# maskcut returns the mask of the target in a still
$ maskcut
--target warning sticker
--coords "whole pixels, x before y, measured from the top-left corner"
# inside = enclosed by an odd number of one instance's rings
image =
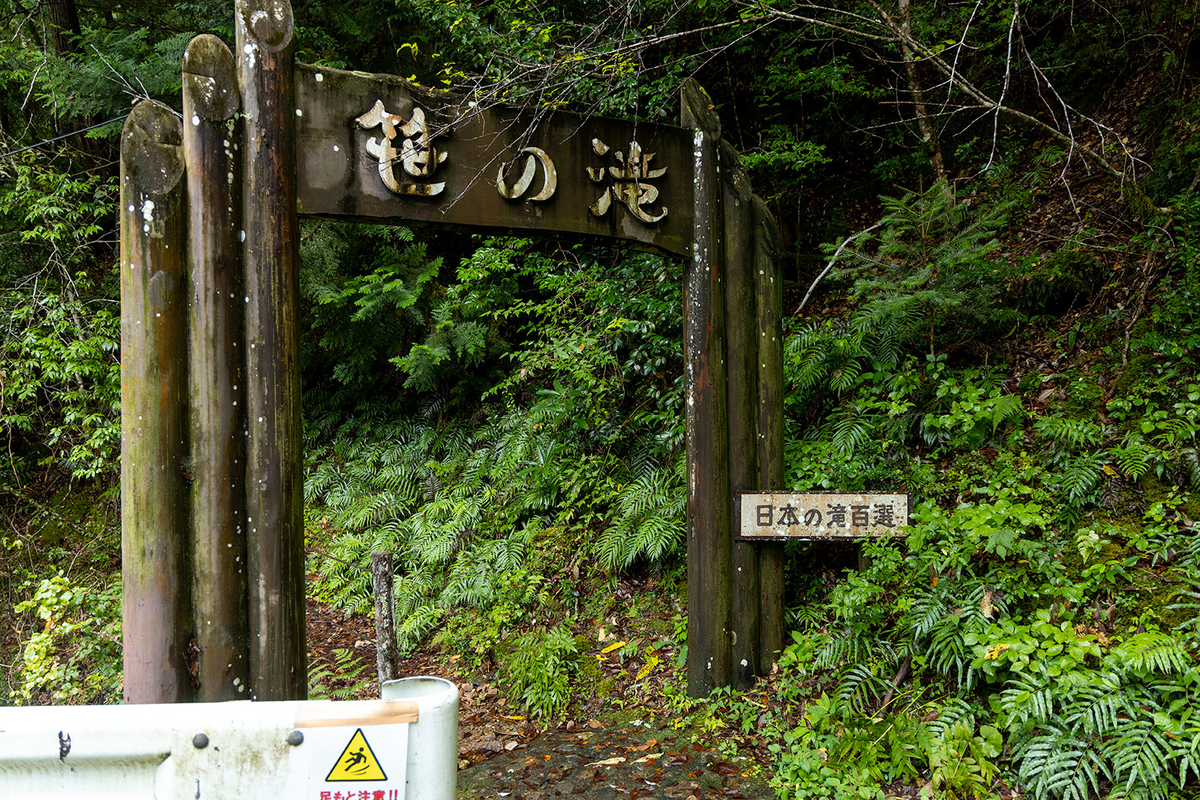
[[[358,728],[325,778],[325,782],[358,781],[387,781],[387,775],[363,733],[362,728]]]
[[[299,800],[404,800],[407,774],[409,723],[368,724],[327,727],[303,727],[303,743],[289,748],[289,778],[286,792],[279,796]]]

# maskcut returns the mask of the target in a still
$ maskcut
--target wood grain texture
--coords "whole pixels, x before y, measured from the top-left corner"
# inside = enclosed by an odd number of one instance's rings
[[[192,627],[188,554],[188,510],[185,465],[187,456],[186,403],[186,301],[183,281],[184,227],[181,208],[183,163],[180,122],[170,108],[149,100],[136,105],[123,127],[120,161],[122,437],[121,465],[124,698],[129,703],[183,702],[194,698],[185,655],[191,650]]]
[[[715,688],[730,684],[731,605],[730,566],[730,513],[725,352],[725,296],[722,242],[722,191],[717,152],[719,127],[706,92],[692,80],[683,84],[681,121],[693,129],[694,189],[694,254],[685,265],[683,318],[686,421],[688,612],[688,692],[695,697],[706,696]]]
[[[228,124],[240,108],[235,61],[227,46],[213,35],[201,35],[191,41],[183,59],[183,140],[186,163],[189,430],[190,434],[192,591],[197,648],[197,699],[208,701],[245,699],[249,673],[249,657],[246,600],[244,396],[240,383],[243,293],[240,253],[241,171],[235,126]]]
[[[372,584],[375,612],[377,668],[378,681],[381,686],[385,682],[397,678],[397,650],[394,614],[394,556],[391,551],[371,553]]]
[[[758,489],[777,490],[784,487],[784,428],[783,411],[784,397],[782,317],[783,313],[783,283],[781,265],[783,242],[778,226],[766,203],[755,196],[752,204],[756,322],[758,365]],[[784,645],[784,577],[782,544],[764,543],[758,545],[761,619],[760,638],[760,671],[765,675]]]
[[[239,0],[235,13],[238,75],[243,105],[243,230],[242,259],[245,271],[243,355],[247,421],[246,468],[246,509],[250,662],[250,692],[256,700],[305,699],[307,692],[304,585],[300,383],[297,320],[299,292],[294,73],[294,42],[291,7],[287,0]]]
[[[758,460],[757,432],[758,408],[757,330],[756,326],[752,202],[753,197],[748,179],[732,146],[722,139],[718,152],[722,178],[723,250],[723,267],[725,275],[729,477],[730,509],[734,506],[735,493],[757,486]],[[731,683],[738,688],[750,688],[759,672],[760,598],[759,589],[759,556],[756,545],[735,540],[740,520],[730,513],[732,630],[731,641]]]

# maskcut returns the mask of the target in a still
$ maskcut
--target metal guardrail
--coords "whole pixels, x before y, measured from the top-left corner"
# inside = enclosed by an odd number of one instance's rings
[[[458,692],[454,684],[439,678],[409,678],[385,683],[382,701],[305,701],[0,708],[0,798],[19,800],[113,799],[134,800],[453,800],[456,791]]]

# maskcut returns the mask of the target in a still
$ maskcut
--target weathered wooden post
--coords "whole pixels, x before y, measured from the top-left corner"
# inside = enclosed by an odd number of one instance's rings
[[[728,683],[744,687],[770,669],[783,640],[783,590],[782,545],[738,540],[740,521],[732,512],[739,492],[783,486],[782,282],[777,269],[782,247],[778,229],[764,202],[754,196],[736,150],[721,138],[720,122],[706,93],[692,80],[683,86],[682,124],[695,130],[695,250],[685,276],[685,371],[687,383],[688,482],[689,692],[697,697]]]
[[[777,224],[765,202],[756,196],[752,202],[753,238],[753,267],[756,303],[758,415],[758,488],[762,490],[782,489],[784,478],[784,432],[783,335],[782,326],[783,284],[780,265],[783,249],[783,241]],[[767,673],[776,656],[783,648],[784,627],[783,610],[784,592],[783,543],[758,543],[759,566],[760,614],[759,674]]]
[[[294,36],[292,10],[287,0],[238,0],[235,14],[238,74],[244,112],[243,161],[243,261],[245,270],[244,341],[247,443],[246,454],[246,515],[249,594],[250,690],[254,698],[265,700],[302,699],[307,695],[299,351],[297,323],[299,293],[295,126],[299,110],[294,103]]]
[[[752,204],[753,194],[736,150],[727,141],[721,140],[718,151],[722,188],[725,285],[730,509],[735,507],[735,494],[758,486],[758,401],[757,330],[755,309],[754,250]],[[759,555],[756,544],[736,540],[740,519],[730,513],[732,632],[731,641],[732,683],[741,688],[749,687],[760,672],[760,617]]]
[[[204,34],[193,39],[183,57],[184,152],[187,164],[188,321],[191,500],[192,591],[197,648],[197,699],[211,701],[245,698],[249,671],[246,618],[246,543],[244,527],[244,401],[240,385],[243,291],[240,255],[241,169],[237,152],[240,130],[232,123],[240,107],[235,61],[227,46],[214,36]]]
[[[717,149],[721,127],[707,93],[692,79],[682,85],[681,123],[694,131],[694,216],[695,236],[693,254],[685,266],[683,301],[687,484],[688,646],[688,690],[692,696],[703,696],[730,682],[731,653],[730,512],[725,345],[725,295],[722,238],[722,191]]]
[[[384,682],[397,678],[397,650],[394,615],[394,554],[390,551],[373,553],[371,557],[372,586],[374,599],[378,680],[381,686]]]
[[[188,656],[194,652],[188,556],[186,465],[186,298],[183,278],[184,228],[181,205],[184,164],[180,120],[167,106],[146,100],[134,107],[124,126],[121,143],[121,224],[122,384],[122,543],[124,696],[128,703],[178,702],[193,699]]]

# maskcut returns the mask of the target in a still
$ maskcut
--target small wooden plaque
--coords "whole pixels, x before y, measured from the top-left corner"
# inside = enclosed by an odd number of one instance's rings
[[[744,541],[765,541],[855,539],[884,536],[903,536],[908,523],[909,499],[908,494],[796,493],[744,493],[739,494],[736,512],[740,522],[738,539]]]

